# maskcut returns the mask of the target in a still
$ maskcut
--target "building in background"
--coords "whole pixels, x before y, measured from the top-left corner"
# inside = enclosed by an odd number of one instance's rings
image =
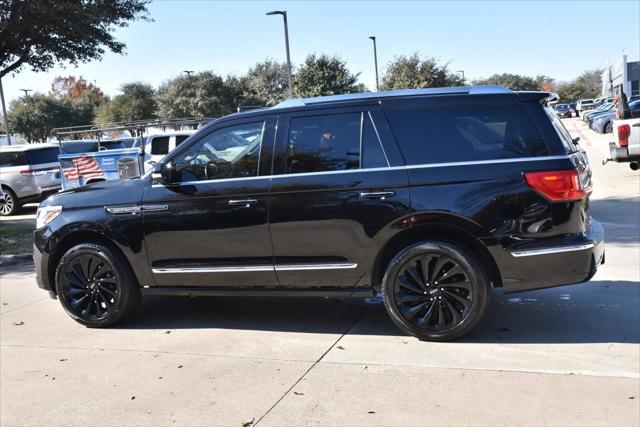
[[[612,97],[617,95],[618,86],[622,84],[625,92],[628,97],[636,95],[640,95],[640,61],[631,62],[627,62],[627,55],[622,53],[620,60],[606,66],[602,76],[602,95],[606,97]]]

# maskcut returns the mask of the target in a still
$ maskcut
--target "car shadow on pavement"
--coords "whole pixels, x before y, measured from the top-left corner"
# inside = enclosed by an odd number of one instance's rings
[[[640,283],[631,281],[593,281],[584,284],[560,287],[516,294],[503,294],[501,290],[494,290],[490,307],[480,324],[470,333],[456,342],[466,343],[640,343]],[[366,335],[403,336],[388,317],[380,299],[365,300],[359,299],[253,298],[194,298],[146,297],[135,317],[120,327],[127,329],[173,329],[214,328],[314,333],[344,333]]]
[[[600,222],[605,230],[605,242],[609,244],[638,244],[640,241],[640,197],[631,197],[629,198],[619,198],[591,199],[589,210],[594,219]]]

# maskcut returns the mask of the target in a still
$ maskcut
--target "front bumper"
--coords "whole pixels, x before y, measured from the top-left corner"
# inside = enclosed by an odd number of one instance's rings
[[[503,288],[505,292],[514,292],[580,283],[589,280],[596,272],[599,265],[604,263],[604,230],[598,222],[591,220],[586,233],[577,236],[561,237],[552,242],[538,243],[528,243],[504,250],[495,258],[502,277]]]
[[[34,240],[33,249],[33,257],[36,273],[36,282],[38,287],[49,292],[49,296],[54,299],[56,298],[55,285],[50,279],[49,274],[49,254],[48,254],[40,249],[38,244]]]

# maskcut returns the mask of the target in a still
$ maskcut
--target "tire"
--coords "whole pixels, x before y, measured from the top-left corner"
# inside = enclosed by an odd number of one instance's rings
[[[8,216],[16,214],[20,210],[21,206],[20,202],[15,194],[11,189],[5,187],[1,190],[3,190],[5,197],[5,201],[0,210],[0,216]]]
[[[133,314],[141,299],[140,289],[136,279],[126,259],[118,252],[104,245],[91,243],[84,243],[69,249],[62,257],[56,269],[55,278],[55,285],[58,298],[68,315],[78,322],[87,327],[96,328],[112,326]]]
[[[437,241],[426,241],[407,247],[396,255],[390,263],[383,278],[382,285],[385,306],[389,315],[396,325],[404,332],[425,341],[448,341],[458,338],[470,331],[482,318],[490,299],[490,283],[485,270],[480,262],[466,250],[452,243]],[[426,265],[426,276],[422,265]]]
[[[613,133],[612,121],[610,121],[606,123],[603,130],[603,133]]]

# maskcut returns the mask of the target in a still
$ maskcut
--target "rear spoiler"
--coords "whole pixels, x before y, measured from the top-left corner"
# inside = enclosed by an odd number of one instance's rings
[[[555,93],[548,92],[532,91],[518,91],[516,93],[520,99],[524,102],[536,101],[548,104],[557,102],[559,100],[559,96]]]

